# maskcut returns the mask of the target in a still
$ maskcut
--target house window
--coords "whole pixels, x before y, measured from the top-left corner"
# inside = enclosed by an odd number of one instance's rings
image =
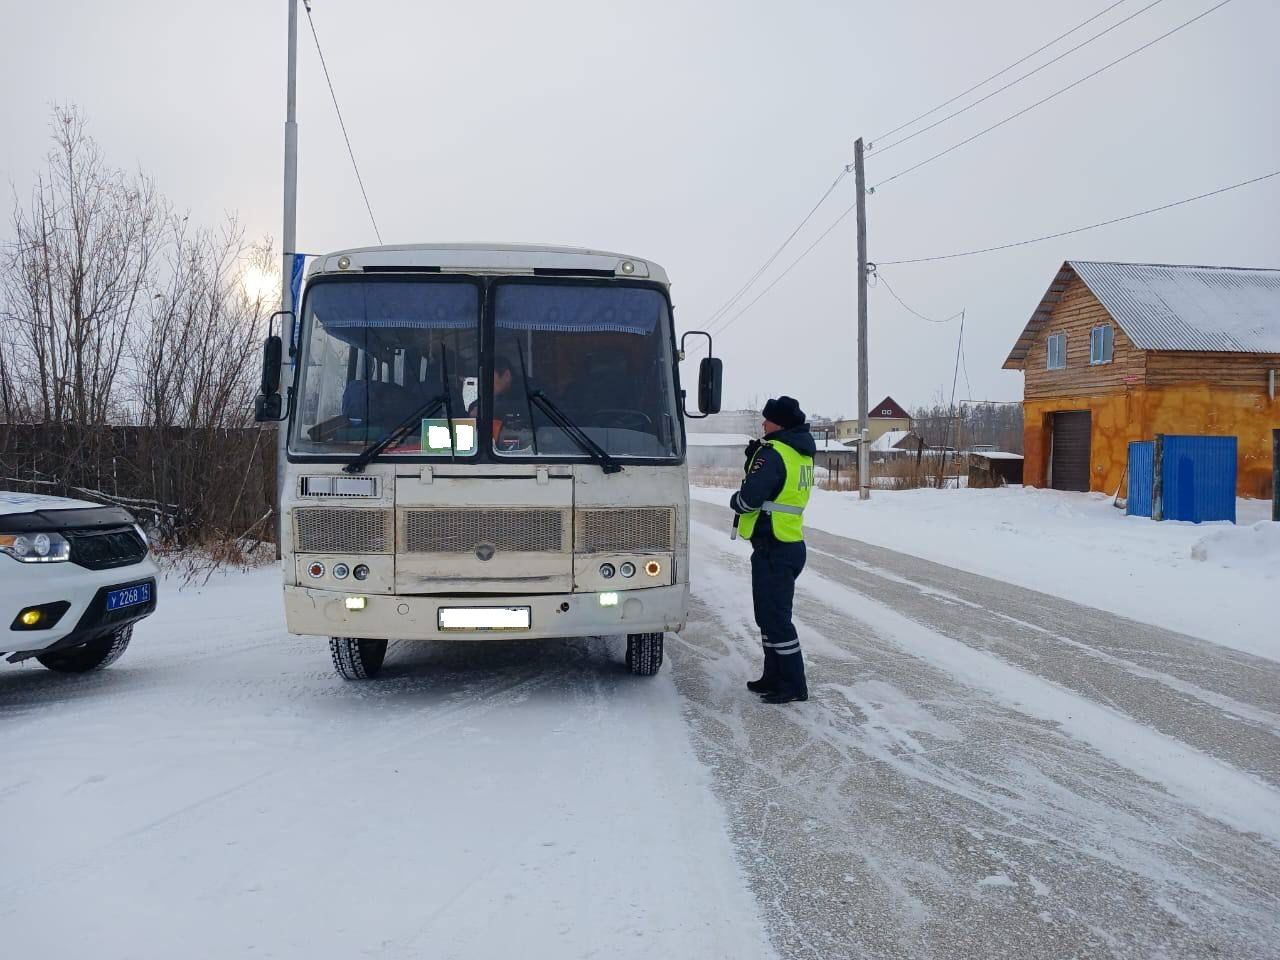
[[[1048,354],[1047,369],[1051,370],[1062,369],[1066,368],[1066,333],[1050,335],[1047,339]]]
[[[1096,364],[1111,363],[1113,356],[1113,328],[1108,325],[1092,328],[1090,342],[1090,364]]]

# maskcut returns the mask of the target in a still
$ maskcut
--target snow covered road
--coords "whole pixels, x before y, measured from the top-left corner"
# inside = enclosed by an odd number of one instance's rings
[[[745,545],[728,542],[728,511],[696,504],[696,617],[675,648],[677,684],[693,705],[700,752],[713,768],[756,892],[780,953],[790,957],[1273,957],[1280,938],[1280,668],[1277,664],[1016,587],[817,531],[809,531],[810,564],[801,582],[796,610],[814,698],[800,709],[766,710],[742,695],[741,685],[756,667],[756,641],[743,585],[748,582]]]
[[[617,641],[393,647],[384,680],[346,684],[332,674],[323,642],[286,637],[277,570],[270,569],[217,581],[200,594],[168,592],[123,659],[104,674],[69,679],[33,666],[0,669],[0,819],[0,925],[7,957],[198,958],[318,958],[679,957],[756,958],[772,956],[734,858],[721,812],[693,753],[670,674],[647,680],[626,675]]]
[[[806,704],[767,709],[741,687],[759,668],[744,544],[729,542],[726,510],[704,502],[693,506],[694,606],[688,630],[669,640],[670,665],[649,681],[622,670],[620,640],[393,646],[384,679],[352,685],[332,676],[323,643],[284,634],[276,570],[230,575],[197,592],[168,590],[122,661],[101,675],[67,678],[30,666],[0,668],[0,903],[6,956],[388,958],[946,958],[1274,958],[1280,938],[1280,663],[815,529],[796,607],[814,697]]]

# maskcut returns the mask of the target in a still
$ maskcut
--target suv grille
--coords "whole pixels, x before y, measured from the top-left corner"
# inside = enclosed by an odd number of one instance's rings
[[[305,553],[384,554],[392,553],[392,512],[387,510],[355,509],[298,508],[293,511],[295,551]]]
[[[146,556],[147,546],[135,531],[128,527],[101,531],[65,531],[64,535],[71,545],[70,560],[78,565],[91,570],[101,570],[136,564]]]
[[[512,510],[472,509],[405,510],[402,547],[405,553],[472,553],[480,544],[489,544],[501,551],[522,552],[558,552],[567,551],[564,535],[565,524],[562,512],[554,509]]]
[[[675,511],[669,508],[580,509],[576,514],[575,551],[582,553],[615,552],[668,552],[674,549]]]

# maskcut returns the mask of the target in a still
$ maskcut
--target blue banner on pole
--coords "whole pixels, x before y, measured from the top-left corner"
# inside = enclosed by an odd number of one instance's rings
[[[291,354],[297,350],[299,325],[296,320],[301,294],[301,289],[306,255],[295,253],[292,260],[290,285],[291,291],[291,303],[293,315],[290,319],[290,328],[289,341],[291,345]]]

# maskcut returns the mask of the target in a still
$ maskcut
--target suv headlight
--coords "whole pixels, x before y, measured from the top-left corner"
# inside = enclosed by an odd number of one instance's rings
[[[52,532],[9,534],[0,533],[0,552],[25,563],[62,562],[70,559],[70,544],[62,535]]]

